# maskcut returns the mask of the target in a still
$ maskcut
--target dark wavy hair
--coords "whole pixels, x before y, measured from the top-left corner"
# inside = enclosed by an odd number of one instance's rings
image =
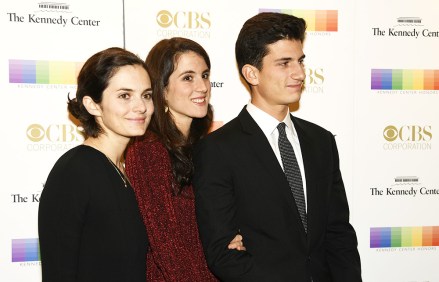
[[[305,39],[306,24],[305,20],[288,14],[268,12],[264,12],[256,15],[246,21],[243,26],[238,36],[235,46],[235,55],[240,75],[244,78],[242,72],[243,65],[249,64],[260,70],[262,69],[262,60],[268,53],[268,45],[283,39],[298,40],[303,43]]]
[[[148,129],[156,134],[167,150],[171,159],[172,172],[177,186],[172,188],[173,195],[180,195],[183,191],[185,186],[191,184],[193,173],[192,150],[194,143],[207,134],[213,119],[213,112],[210,103],[208,107],[207,115],[202,118],[194,118],[191,124],[189,134],[187,138],[179,131],[171,114],[170,111],[165,111],[167,104],[164,95],[166,89],[169,83],[169,78],[174,71],[179,58],[183,54],[187,52],[193,52],[201,56],[210,70],[211,66],[209,56],[203,47],[195,41],[185,38],[176,37],[169,39],[164,39],[158,42],[150,51],[146,59],[146,62],[152,83],[153,93],[153,101],[155,109],[150,125]]]
[[[85,63],[81,69],[77,79],[77,86],[76,97],[72,99],[68,98],[68,110],[81,124],[85,137],[98,137],[104,131],[97,122],[94,116],[87,111],[83,104],[83,100],[84,96],[88,96],[92,98],[95,103],[101,103],[104,90],[108,87],[110,79],[112,78],[119,68],[129,65],[137,65],[142,66],[147,72],[147,67],[144,61],[136,55],[124,49],[116,47],[112,47],[99,52],[91,56]]]

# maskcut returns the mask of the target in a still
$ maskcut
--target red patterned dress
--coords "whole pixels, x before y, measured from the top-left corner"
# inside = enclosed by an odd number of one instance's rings
[[[147,231],[150,244],[150,249],[147,255],[147,281],[188,281],[195,282],[218,281],[209,270],[204,257],[196,223],[193,186],[185,187],[183,195],[176,196],[172,194],[171,185],[175,184],[172,173],[170,157],[167,150],[152,132],[148,131],[145,136],[136,140],[128,149],[126,159],[126,171],[134,189],[139,206]]]

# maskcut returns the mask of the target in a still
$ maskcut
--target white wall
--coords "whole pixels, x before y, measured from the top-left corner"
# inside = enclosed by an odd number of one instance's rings
[[[276,0],[238,1],[171,1],[108,0],[99,3],[81,0],[60,2],[66,9],[40,7],[38,1],[22,0],[2,3],[0,10],[2,49],[0,56],[0,91],[2,98],[0,117],[3,122],[1,150],[2,161],[0,199],[0,281],[41,281],[38,255],[37,226],[38,199],[48,173],[56,159],[68,149],[81,143],[82,139],[68,116],[66,104],[67,95],[75,94],[75,77],[81,64],[95,52],[113,46],[125,47],[145,58],[150,48],[161,38],[176,36],[188,37],[203,45],[210,55],[212,63],[212,81],[221,86],[213,88],[212,102],[218,124],[224,123],[235,117],[250,98],[240,79],[234,59],[234,43],[243,22],[263,9],[282,11],[306,17],[309,28],[305,45],[307,80],[307,89],[294,114],[319,124],[336,134],[342,170],[351,210],[351,220],[357,232],[365,282],[439,281],[439,273],[434,266],[439,259],[439,223],[437,217],[439,210],[439,183],[436,177],[439,166],[439,152],[436,140],[439,117],[437,107],[439,99],[439,19],[436,14],[439,6],[436,1],[361,0],[357,1],[313,0],[284,1]],[[394,76],[394,84],[388,89],[371,89],[381,77],[372,78],[372,72],[387,70]],[[336,23],[332,30],[315,28],[325,22],[324,15],[331,15]],[[390,239],[371,237],[371,230],[382,235],[389,230]],[[411,191],[417,195],[398,195],[403,191]],[[44,71],[44,65],[50,65],[51,71]],[[433,71],[433,78],[422,78]],[[27,74],[27,79],[21,80],[21,74]],[[54,23],[43,23],[51,18]],[[397,80],[398,69],[402,76]]]

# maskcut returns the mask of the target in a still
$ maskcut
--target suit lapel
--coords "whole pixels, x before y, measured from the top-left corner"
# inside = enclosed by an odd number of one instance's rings
[[[283,170],[278,161],[264,133],[257,124],[244,107],[238,117],[242,126],[243,133],[247,135],[248,141],[247,143],[249,148],[253,151],[254,155],[258,158],[265,168],[268,173],[272,176],[272,185],[276,187],[280,187],[279,191],[283,194],[283,198],[287,200],[292,212],[297,219],[297,223],[299,224],[304,236],[305,236],[305,232],[301,222],[300,216],[287,180]]]
[[[307,206],[307,217],[308,235],[308,239],[310,239],[310,236],[313,232],[313,226],[316,222],[314,214],[318,214],[319,205],[316,202],[317,193],[315,177],[312,175],[315,165],[314,166],[315,156],[315,149],[312,144],[314,143],[313,138],[309,135],[305,129],[303,124],[297,119],[291,115],[292,120],[294,124],[299,139],[302,155],[304,166],[304,170],[306,182]]]
[[[278,181],[280,185],[288,185],[282,169],[264,133],[253,119],[245,108],[244,108],[239,116],[243,131],[247,135],[248,139],[247,145],[252,149],[255,156],[258,158],[275,181]]]

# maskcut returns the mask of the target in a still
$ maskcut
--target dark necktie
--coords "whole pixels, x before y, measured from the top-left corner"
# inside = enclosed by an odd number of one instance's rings
[[[285,128],[286,124],[282,122],[277,127],[279,132],[279,136],[278,143],[282,161],[284,168],[284,172],[288,181],[300,215],[306,233],[307,230],[307,226],[306,209],[304,193],[303,184],[300,169],[295,155],[294,150],[286,135]]]

